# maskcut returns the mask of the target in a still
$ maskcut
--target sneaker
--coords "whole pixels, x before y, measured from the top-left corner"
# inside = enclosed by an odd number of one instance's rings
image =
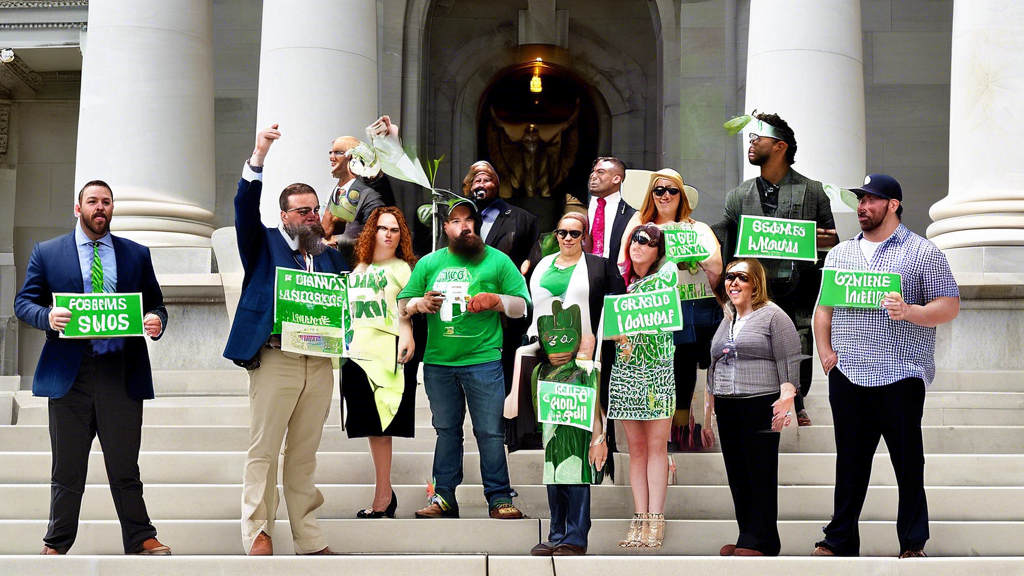
[[[903,552],[899,555],[899,559],[914,558],[926,558],[927,556],[922,548],[918,550],[907,550]]]
[[[489,513],[489,517],[497,519],[521,519],[526,516],[511,502],[499,502],[490,508]]]

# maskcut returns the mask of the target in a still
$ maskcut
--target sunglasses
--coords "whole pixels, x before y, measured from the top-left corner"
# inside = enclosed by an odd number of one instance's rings
[[[582,236],[583,232],[579,230],[556,229],[554,232],[560,239],[564,239],[568,236],[574,239],[578,239]]]
[[[746,273],[730,272],[725,275],[725,281],[730,282],[737,280],[744,282],[749,282],[749,278]]]
[[[653,195],[660,197],[667,193],[672,196],[676,196],[680,193],[680,189],[673,187],[669,187],[659,186],[652,189]]]
[[[640,245],[646,245],[652,248],[657,248],[659,244],[657,240],[652,239],[645,234],[641,234],[638,230],[638,232],[634,233],[631,238],[632,242],[636,243]]]
[[[320,207],[318,206],[314,208],[306,207],[294,208],[286,210],[285,212],[296,212],[299,216],[304,217],[308,216],[311,212],[320,215]]]

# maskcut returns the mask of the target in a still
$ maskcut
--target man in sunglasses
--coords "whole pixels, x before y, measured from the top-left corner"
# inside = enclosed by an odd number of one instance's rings
[[[839,242],[829,199],[821,183],[807,178],[792,169],[797,149],[795,134],[786,121],[775,114],[756,113],[744,132],[749,135],[748,162],[760,168],[760,176],[745,181],[727,194],[724,218],[716,227],[721,235],[724,262],[731,261],[736,250],[739,218],[743,215],[817,221],[817,243],[819,250],[828,249]],[[801,351],[809,357],[801,363],[800,393],[795,402],[798,424],[803,427],[812,424],[803,404],[803,398],[810,386],[812,374],[812,344],[811,327],[816,296],[820,281],[820,266],[814,263],[790,260],[765,259],[760,262],[764,266],[772,300],[784,310],[794,323],[801,337]]]
[[[350,268],[340,253],[325,244],[318,197],[312,186],[299,183],[289,185],[279,194],[281,224],[274,228],[262,225],[260,213],[263,162],[273,142],[281,137],[277,123],[257,134],[255,150],[245,165],[234,202],[237,243],[246,278],[223,356],[249,370],[250,423],[249,445],[243,476],[241,535],[245,552],[251,555],[273,555],[271,538],[279,502],[277,484],[279,455],[287,432],[287,449],[283,472],[284,495],[296,554],[331,554],[314,514],[324,499],[313,483],[317,450],[331,402],[334,382],[331,359],[281,352],[281,334],[272,334],[276,267],[337,274]]]

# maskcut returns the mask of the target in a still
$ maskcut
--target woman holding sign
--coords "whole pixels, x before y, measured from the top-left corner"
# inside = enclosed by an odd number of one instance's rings
[[[781,547],[777,524],[779,431],[790,422],[792,408],[800,375],[800,340],[793,323],[784,311],[768,299],[768,286],[763,266],[755,259],[740,259],[729,264],[725,276],[725,288],[728,298],[724,306],[726,319],[720,326],[712,342],[712,362],[708,372],[707,389],[710,399],[705,408],[705,421],[710,422],[712,410],[716,414],[724,461],[740,532],[736,543],[723,546],[720,553],[725,556],[778,556]],[[703,434],[709,446],[714,443],[714,432],[708,426]]]
[[[700,425],[694,425],[690,410],[699,368],[706,369],[710,362],[709,354],[711,339],[722,319],[722,312],[714,293],[719,282],[723,264],[719,243],[711,227],[690,217],[697,205],[699,194],[695,188],[686,185],[678,172],[667,167],[652,173],[640,211],[635,214],[628,231],[641,224],[654,224],[666,233],[666,259],[677,264],[680,296],[682,301],[683,329],[674,334],[675,351],[673,361],[676,389],[676,406],[669,440],[681,450],[701,449]],[[619,256],[620,267],[624,266],[625,250]],[[621,245],[627,245],[625,236]]]
[[[630,456],[630,478],[635,510],[626,538],[618,543],[623,547],[661,547],[665,529],[664,509],[667,490],[668,470],[667,444],[676,403],[672,361],[674,350],[672,333],[635,329],[635,325],[642,322],[645,310],[641,309],[631,313],[624,309],[617,311],[616,326],[605,326],[605,334],[621,334],[613,337],[617,344],[617,355],[611,371],[609,397],[609,419],[620,420],[625,430]],[[654,224],[635,227],[626,241],[625,279],[628,294],[646,293],[668,288],[675,289],[677,284],[676,266],[670,262],[659,269],[658,264],[666,254],[662,231]]]
[[[347,410],[346,429],[350,438],[367,437],[375,470],[376,488],[371,508],[357,512],[358,518],[394,518],[398,502],[391,485],[392,436],[414,437],[415,388],[415,366],[405,371],[404,364],[412,359],[415,348],[410,319],[400,317],[396,297],[409,280],[414,260],[411,235],[401,211],[394,207],[379,207],[371,213],[355,245],[356,267],[348,277],[349,319],[348,329],[352,337],[347,354],[348,360],[341,366],[341,391]]]

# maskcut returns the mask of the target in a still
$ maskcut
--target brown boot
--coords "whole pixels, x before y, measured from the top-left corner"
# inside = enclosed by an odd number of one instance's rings
[[[732,556],[737,548],[734,544],[725,544],[720,550],[720,556]]]
[[[43,548],[39,555],[61,555],[61,553],[45,544]]]
[[[161,543],[155,538],[151,538],[146,540],[143,544],[142,550],[136,553],[138,555],[147,555],[151,556],[166,555],[171,555],[171,549]]]
[[[249,556],[273,555],[273,546],[271,537],[265,532],[261,531],[255,539],[248,553]]]
[[[764,553],[753,549],[743,548],[736,547],[734,551],[733,556],[764,556]]]

